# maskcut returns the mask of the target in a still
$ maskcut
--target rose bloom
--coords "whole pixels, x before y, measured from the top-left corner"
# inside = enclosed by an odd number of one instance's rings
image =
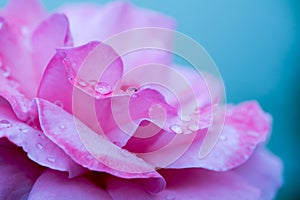
[[[67,5],[59,9],[56,14],[48,14],[37,0],[10,0],[0,13],[0,171],[0,199],[27,199],[31,200],[44,199],[86,199],[225,199],[273,199],[282,183],[282,162],[264,147],[271,128],[271,117],[263,111],[256,101],[245,102],[238,105],[227,105],[224,125],[215,146],[207,156],[199,158],[199,149],[211,124],[211,118],[219,114],[213,112],[213,107],[220,104],[220,96],[211,98],[201,76],[191,69],[173,65],[171,55],[163,51],[145,50],[126,55],[119,55],[114,47],[102,42],[120,32],[136,28],[151,27],[173,29],[175,25],[173,19],[156,12],[137,8],[125,2],[115,2],[102,6],[89,4]],[[159,43],[168,46],[172,45],[172,36],[149,31],[142,35],[138,34],[117,45],[118,49],[143,40]],[[191,94],[188,87],[177,83],[177,79],[170,73],[171,68],[187,79],[197,101],[198,108],[191,115],[179,117],[180,107],[190,105]],[[153,84],[142,84],[141,79],[157,77],[180,88],[175,95],[185,97],[183,102],[178,102],[167,89]],[[143,64],[156,63],[171,66],[164,72],[152,75],[155,68],[143,68]],[[159,119],[166,119],[162,125]],[[125,115],[130,114],[130,121]],[[99,74],[97,68],[104,72]]]

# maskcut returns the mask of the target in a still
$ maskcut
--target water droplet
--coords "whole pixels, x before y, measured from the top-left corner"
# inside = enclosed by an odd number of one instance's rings
[[[95,86],[95,90],[96,92],[101,94],[104,95],[108,94],[112,92],[112,88],[111,87],[108,83],[102,82],[98,82]]]
[[[63,104],[60,100],[56,100],[55,102],[54,100],[54,104],[61,108],[65,107],[64,106]]]
[[[175,200],[175,196],[168,194],[170,195],[166,195],[165,197],[165,200]]]
[[[219,139],[222,141],[224,141],[228,138],[226,136],[222,135],[221,135]]]
[[[188,126],[188,129],[191,131],[195,132],[199,130],[201,128],[196,124],[192,124]]]
[[[88,85],[86,81],[82,80],[81,80],[77,82],[79,86],[84,87],[86,87]]]
[[[0,69],[3,77],[8,78],[11,74],[10,70],[8,70],[10,69],[2,65],[2,67]]]
[[[137,88],[133,87],[129,87],[129,89],[128,87],[126,91],[131,93],[132,92],[137,92],[139,90]]]
[[[57,160],[53,157],[51,156],[47,158],[48,161],[53,163]]]
[[[39,148],[41,150],[45,147],[40,143],[38,143],[36,144],[37,148]],[[49,156],[49,158],[50,158],[50,157]]]
[[[4,23],[2,22],[0,22],[0,29],[2,29]]]
[[[181,115],[181,120],[185,122],[187,122],[191,121],[191,117],[187,115],[183,115],[182,117]]]
[[[27,127],[20,127],[19,130],[24,133],[27,133],[29,131]]]
[[[61,124],[59,126],[60,129],[65,129],[66,128],[65,125]]]
[[[180,126],[176,124],[171,126],[170,125],[170,130],[175,133],[178,134],[182,134],[183,132],[183,131],[181,127],[182,126]]]
[[[0,129],[10,128],[12,126],[10,122],[7,120],[1,120],[0,123]]]

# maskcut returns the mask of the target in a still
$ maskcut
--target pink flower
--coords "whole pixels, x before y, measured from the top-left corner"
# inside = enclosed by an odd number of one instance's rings
[[[110,3],[102,7],[88,4],[67,5],[59,10],[60,14],[49,15],[41,6],[37,0],[24,1],[20,0],[10,0],[8,4],[0,13],[0,174],[0,199],[204,199],[273,199],[282,183],[282,168],[281,161],[265,149],[264,144],[270,132],[271,117],[263,111],[255,101],[245,102],[238,105],[227,105],[224,124],[219,135],[218,129],[214,129],[214,119],[221,125],[223,117],[217,108],[222,108],[222,91],[214,78],[208,77],[203,78],[194,70],[172,64],[171,54],[163,50],[172,48],[174,21],[168,17],[158,13],[137,8],[127,3],[119,2]],[[207,156],[199,158],[199,148],[207,143],[205,139],[211,136],[209,130],[216,130],[217,141]],[[127,53],[126,49],[134,47],[145,41],[149,44],[155,43],[160,50],[146,48]],[[213,96],[206,80],[213,82]]]

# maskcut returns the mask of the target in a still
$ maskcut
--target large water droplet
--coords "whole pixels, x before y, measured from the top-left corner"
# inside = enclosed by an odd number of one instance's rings
[[[29,27],[23,26],[21,28],[21,33],[24,35],[28,35],[30,32],[31,31],[27,28]]]
[[[86,81],[82,80],[80,80],[76,83],[81,87],[86,87],[88,85]]]
[[[55,102],[54,100],[54,104],[61,108],[65,107],[64,106],[64,105],[60,100],[56,100]]]
[[[137,88],[133,87],[128,87],[126,90],[126,92],[131,92],[129,93],[133,92],[137,92],[139,90]]]
[[[188,129],[191,131],[195,132],[199,130],[201,128],[196,124],[192,124],[188,126]]]
[[[171,126],[170,125],[170,130],[175,133],[178,134],[182,134],[183,132],[183,131],[182,127],[176,124]]]
[[[47,158],[48,161],[54,163],[56,160],[54,157],[50,156]]]
[[[112,88],[111,87],[108,83],[102,82],[98,82],[95,86],[95,90],[96,92],[101,94],[104,95],[108,94],[112,92]]]
[[[42,150],[44,147],[41,143],[37,143],[36,145],[38,149]]]
[[[0,123],[0,129],[10,128],[12,126],[10,122],[7,120],[1,120]]]
[[[24,133],[27,133],[29,131],[27,127],[20,127],[19,130]]]

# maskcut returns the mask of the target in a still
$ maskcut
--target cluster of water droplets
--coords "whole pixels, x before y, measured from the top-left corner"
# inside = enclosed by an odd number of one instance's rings
[[[189,115],[185,115],[181,116],[181,120],[180,124],[174,124],[169,127],[169,128],[173,133],[180,134],[191,134],[196,132],[203,128],[199,124],[200,118],[200,110],[199,108],[195,108],[194,112]]]

